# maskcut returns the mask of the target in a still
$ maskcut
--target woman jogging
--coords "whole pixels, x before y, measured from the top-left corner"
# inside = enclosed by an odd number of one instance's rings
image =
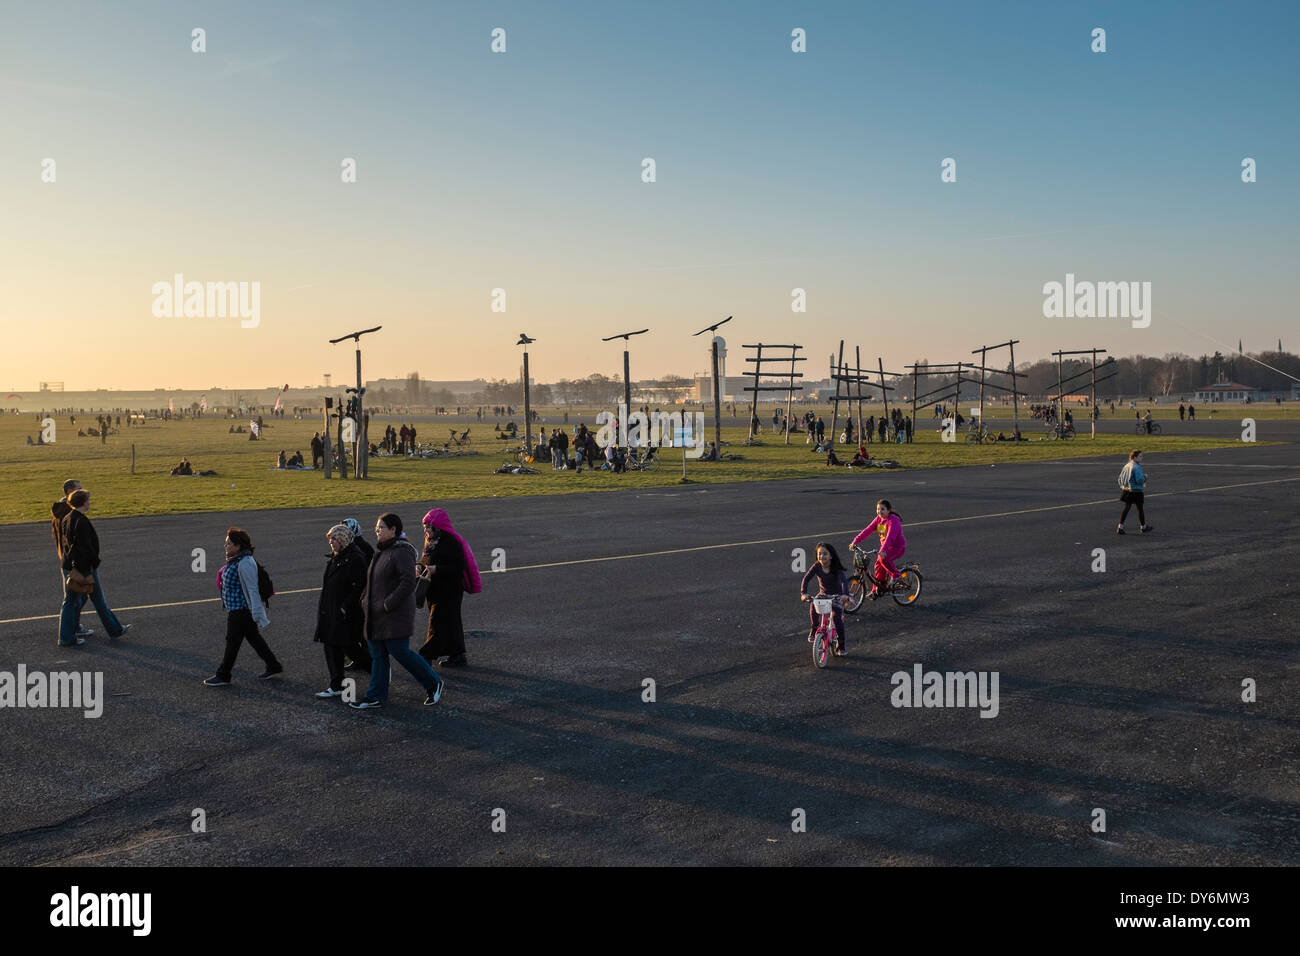
[[[1117,534],[1125,534],[1125,523],[1131,507],[1136,507],[1139,519],[1140,533],[1149,533],[1155,529],[1146,523],[1144,512],[1144,490],[1146,475],[1141,464],[1143,453],[1139,450],[1133,450],[1129,456],[1129,460],[1120,473],[1119,480],[1121,491],[1120,499],[1124,505],[1116,531]]]
[[[906,544],[900,516],[894,512],[888,499],[880,499],[877,504],[877,516],[850,544],[850,550],[856,547],[874,531],[879,535],[880,543],[873,571],[874,584],[869,596],[874,602],[883,592],[898,573],[894,562],[905,554]]]

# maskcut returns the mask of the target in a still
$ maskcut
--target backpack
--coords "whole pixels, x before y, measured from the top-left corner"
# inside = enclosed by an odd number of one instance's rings
[[[1123,467],[1118,477],[1118,484],[1120,489],[1126,491],[1130,490],[1130,485],[1132,473],[1132,463],[1130,462]]]
[[[275,593],[271,577],[264,567],[259,562],[255,562],[257,567],[258,588],[259,596],[263,604],[267,604],[269,600]]]

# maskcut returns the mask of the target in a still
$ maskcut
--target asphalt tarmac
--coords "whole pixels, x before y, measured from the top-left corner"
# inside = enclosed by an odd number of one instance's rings
[[[857,471],[806,480],[450,503],[447,508],[484,568],[484,593],[465,598],[470,667],[444,670],[449,691],[435,708],[399,666],[387,709],[364,713],[312,696],[328,683],[322,652],[311,638],[327,528],[345,514],[317,509],[99,520],[105,591],[132,633],[111,643],[89,606],[82,620],[100,633],[78,650],[55,647],[60,587],[46,525],[0,527],[0,669],[102,671],[106,698],[98,720],[71,709],[0,710],[0,864],[147,865],[503,864],[1270,865],[1300,863],[1300,790],[1296,567],[1300,567],[1300,455],[1291,444],[1147,456],[1150,535],[1115,535],[1120,458],[907,472]],[[926,583],[918,604],[870,603],[849,620],[848,653],[820,671],[812,664],[792,551],[826,539],[841,547],[866,524],[879,497],[891,498]],[[260,660],[245,647],[230,688],[203,687],[220,656],[225,625],[213,582],[227,525],[246,527],[277,586],[266,636],[287,668],[282,680],[259,682]],[[923,670],[998,673],[997,716],[973,707],[895,707],[893,674]],[[393,506],[415,532],[430,502]],[[1291,423],[1261,423],[1261,438],[1298,438]],[[207,569],[193,572],[193,548],[206,548]],[[354,514],[368,530],[381,508]],[[507,570],[489,574],[496,548]],[[1247,678],[1258,699],[1242,701]]]

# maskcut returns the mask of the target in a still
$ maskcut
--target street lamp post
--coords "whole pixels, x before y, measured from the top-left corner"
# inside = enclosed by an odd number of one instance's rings
[[[720,449],[720,400],[719,361],[717,337],[715,334],[712,340],[712,380],[715,416],[715,448]],[[693,337],[708,332],[716,332],[717,328],[731,320],[734,316],[728,316],[727,318],[694,334]]]
[[[364,390],[362,386],[361,353],[358,339],[363,335],[378,331],[383,327],[379,326],[355,332],[330,340],[331,345],[351,338],[356,345],[355,355],[356,363],[356,406],[354,426],[357,438],[355,454],[355,477],[361,479],[368,478],[368,431],[366,427],[363,406],[363,398]]]
[[[625,383],[625,414],[630,416],[631,405],[630,396],[630,365],[628,348],[626,344],[631,336],[642,334],[649,332],[648,328],[637,331],[622,333],[601,339],[606,342],[620,338],[624,339],[625,343],[623,354],[624,377]]]
[[[519,339],[516,344],[524,346],[523,357],[523,390],[525,421],[525,448],[528,454],[532,454],[531,429],[530,382],[528,345],[536,341],[521,331]]]

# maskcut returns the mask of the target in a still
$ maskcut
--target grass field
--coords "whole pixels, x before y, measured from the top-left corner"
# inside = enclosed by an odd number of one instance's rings
[[[681,452],[665,449],[660,467],[650,473],[554,472],[548,462],[535,465],[543,473],[533,476],[494,475],[512,444],[494,438],[491,420],[460,424],[474,429],[468,447],[480,454],[443,459],[372,458],[367,481],[325,479],[320,472],[273,470],[279,450],[300,451],[310,461],[310,440],[318,423],[288,419],[269,422],[264,441],[250,442],[246,434],[229,434],[229,418],[160,422],[114,431],[103,445],[98,438],[76,437],[78,427],[94,423],[94,415],[80,417],[76,426],[59,417],[55,445],[26,447],[25,438],[38,432],[33,415],[0,417],[0,446],[10,449],[0,465],[0,478],[6,490],[0,509],[0,524],[44,519],[65,478],[75,477],[93,492],[91,515],[100,517],[331,505],[356,506],[404,501],[510,496],[671,486],[681,481]],[[890,457],[906,468],[926,468],[1109,455],[1119,458],[1134,447],[1135,435],[1102,435],[1065,442],[1039,440],[1044,430],[1034,422],[1021,427],[1029,443],[981,445],[941,442],[935,423],[923,417],[912,445],[869,445],[872,457]],[[796,435],[788,448],[768,430],[762,431],[760,446],[740,446],[747,434],[743,428],[723,428],[724,451],[744,456],[742,461],[711,463],[687,462],[687,477],[694,482],[709,483],[836,475],[846,482],[861,482],[876,469],[831,469]],[[1156,436],[1139,440],[1150,451],[1178,451],[1240,444],[1232,441]],[[1220,407],[1217,417],[1250,415],[1263,420],[1297,416],[1296,409],[1261,405]],[[443,440],[448,432],[447,418],[415,420],[420,440]],[[184,454],[197,470],[216,470],[218,477],[172,478],[168,473]],[[390,423],[399,428],[403,421],[382,416],[371,420],[372,437]],[[570,423],[594,424],[594,411],[570,411]],[[545,410],[548,432],[563,414]],[[135,474],[130,473],[132,443],[136,450]]]

